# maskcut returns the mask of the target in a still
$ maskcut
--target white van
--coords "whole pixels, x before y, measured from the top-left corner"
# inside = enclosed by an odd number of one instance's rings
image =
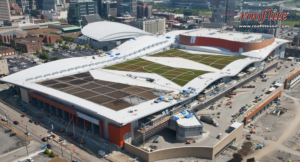
[[[4,116],[0,119],[3,121],[7,122],[7,118]]]

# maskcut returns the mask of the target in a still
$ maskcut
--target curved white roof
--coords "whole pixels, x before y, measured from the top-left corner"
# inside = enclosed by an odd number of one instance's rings
[[[115,22],[102,21],[100,22],[95,22],[87,25],[81,30],[82,34],[90,38],[100,41],[109,41],[123,39],[130,38],[138,36],[147,35],[154,35],[152,34],[142,30],[128,25]]]

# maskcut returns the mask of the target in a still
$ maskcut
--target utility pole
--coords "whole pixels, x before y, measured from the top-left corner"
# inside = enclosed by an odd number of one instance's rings
[[[7,125],[9,125],[8,120],[6,112],[5,114],[7,121]]]
[[[72,158],[72,151],[71,154],[71,161],[73,161]]]
[[[63,159],[63,151],[62,146],[61,144],[61,149],[62,157]]]
[[[26,126],[27,138],[28,136],[27,124]]]
[[[25,140],[26,149],[27,153],[27,157],[28,157],[28,153],[27,142],[26,138],[24,138]]]

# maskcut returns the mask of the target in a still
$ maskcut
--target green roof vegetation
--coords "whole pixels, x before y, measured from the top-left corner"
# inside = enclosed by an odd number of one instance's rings
[[[219,69],[222,69],[230,63],[234,61],[239,59],[243,59],[245,57],[235,56],[216,55],[200,54],[193,54],[176,49],[172,49],[167,51],[162,52],[152,55],[149,56],[152,57],[178,57],[190,60],[203,64]]]
[[[149,61],[140,58],[138,59],[137,59],[107,67],[103,69],[115,70],[124,71],[139,72],[150,73],[154,73],[162,76],[167,79],[168,79],[181,86],[183,86],[195,78],[206,73],[210,73],[208,71],[194,70],[190,69],[178,68],[167,66],[153,62]]]

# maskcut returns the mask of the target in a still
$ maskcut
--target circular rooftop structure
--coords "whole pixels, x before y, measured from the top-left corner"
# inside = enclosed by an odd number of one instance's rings
[[[82,34],[90,38],[101,42],[108,41],[124,39],[130,38],[138,36],[149,35],[154,35],[152,34],[137,28],[124,24],[115,22],[101,21],[99,22],[95,22],[87,25],[81,30]]]

